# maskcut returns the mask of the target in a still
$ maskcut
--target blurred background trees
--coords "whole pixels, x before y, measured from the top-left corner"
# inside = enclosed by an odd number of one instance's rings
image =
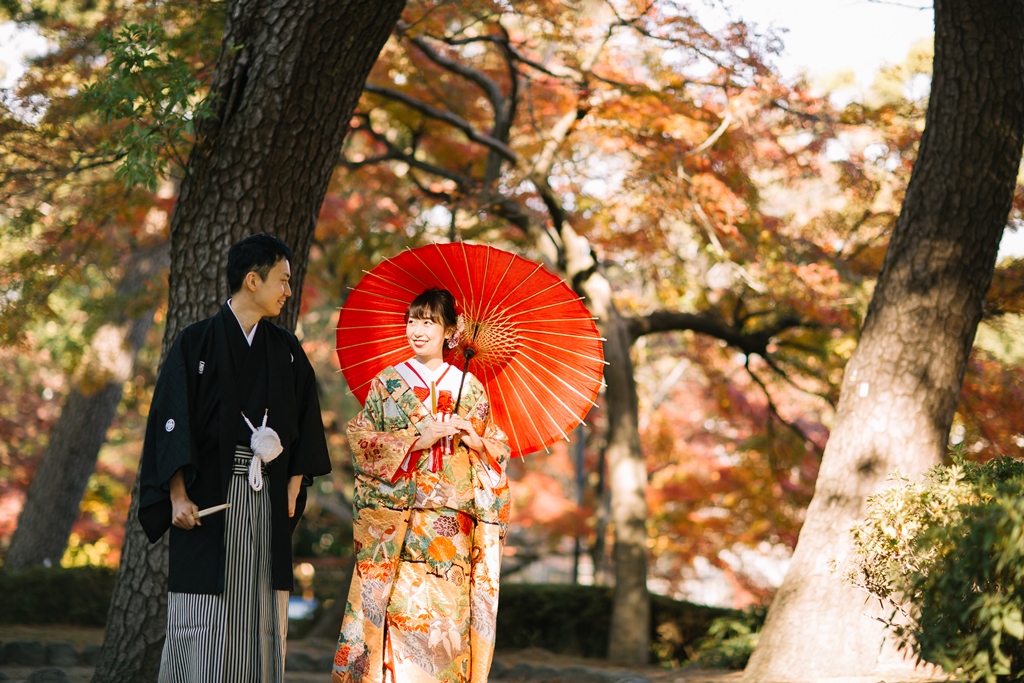
[[[427,241],[463,239],[493,244],[531,257],[566,278],[599,317],[611,363],[601,405],[571,442],[514,463],[516,514],[505,564],[506,580],[586,582],[616,586],[610,654],[624,663],[647,659],[647,586],[662,594],[739,607],[768,604],[797,540],[833,423],[844,367],[853,354],[917,153],[931,77],[931,45],[918,46],[903,64],[884,71],[866,97],[849,100],[840,88],[783,79],[771,65],[781,37],[671,0],[496,3],[410,0],[369,75],[345,142],[330,148],[326,192],[309,245],[302,296],[287,316],[317,367],[336,474],[319,484],[297,538],[297,556],[325,576],[351,554],[346,493],[351,485],[343,425],[359,408],[334,370],[332,329],[346,290],[377,260]],[[179,0],[158,4],[121,2],[4,3],[6,15],[48,38],[50,48],[3,97],[0,246],[0,547],[17,566],[17,516],[31,514],[29,483],[60,443],[58,424],[77,395],[102,395],[88,376],[104,327],[130,317],[152,320],[132,370],[112,382],[122,389],[90,423],[105,439],[95,468],[81,455],[84,494],[61,557],[52,549],[25,562],[116,564],[161,341],[209,306],[219,292],[185,312],[179,297],[169,310],[166,269],[125,296],[133,258],[170,243],[170,217],[184,178],[221,187],[206,170],[184,175],[196,133],[222,120],[230,94],[209,98],[228,6]],[[998,263],[954,418],[951,439],[978,458],[1021,453],[1020,262]],[[211,223],[196,232],[225,247],[236,229]],[[184,258],[180,247],[174,260],[216,279],[216,263]],[[285,217],[236,230],[292,230]],[[290,132],[295,114],[272,144],[305,145]],[[278,201],[241,190],[220,202]],[[1018,221],[1022,194],[1017,189],[1009,223]],[[301,115],[321,120],[332,112],[312,108]]]

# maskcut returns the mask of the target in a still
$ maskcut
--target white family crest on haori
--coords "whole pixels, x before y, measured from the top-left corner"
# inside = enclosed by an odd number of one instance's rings
[[[279,436],[276,431],[267,426],[268,410],[264,414],[262,425],[258,428],[254,427],[250,420],[242,413],[243,419],[252,431],[252,435],[250,439],[250,447],[254,454],[249,466],[248,475],[249,484],[254,491],[260,491],[263,487],[262,464],[271,462],[284,450]]]

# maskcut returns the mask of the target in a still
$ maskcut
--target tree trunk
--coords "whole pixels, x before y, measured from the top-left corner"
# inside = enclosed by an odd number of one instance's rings
[[[75,377],[73,387],[50,437],[50,441],[31,484],[3,565],[10,570],[21,570],[34,566],[48,566],[60,564],[72,527],[79,514],[81,500],[121,398],[124,382],[132,376],[138,352],[152,323],[154,310],[138,311],[132,318],[121,308],[108,323],[98,329]],[[119,300],[129,300],[150,278],[166,267],[167,247],[163,245],[155,249],[133,253],[115,293]]]
[[[607,417],[606,453],[614,542],[613,554],[615,583],[609,636],[608,659],[624,665],[644,665],[648,662],[650,637],[650,600],[647,588],[647,473],[639,436],[638,401],[630,349],[633,341],[627,320],[622,317],[614,305],[611,285],[597,267],[589,243],[565,223],[560,231],[565,252],[566,272],[576,290],[583,293],[604,337],[605,371],[605,397]]]
[[[941,462],[984,298],[991,280],[998,244],[1007,219],[1021,156],[1024,110],[1024,4],[1014,1],[937,0],[934,75],[924,134],[901,213],[897,221],[856,352],[847,367],[835,422],[824,456],[813,499],[787,576],[773,603],[757,649],[745,670],[748,681],[818,681],[837,676],[880,675],[888,664],[879,658],[884,636],[881,625],[866,615],[875,608],[864,593],[845,584],[829,565],[834,558],[842,565],[851,551],[850,526],[864,515],[865,499],[885,486],[887,476],[896,469],[912,477]]]
[[[227,248],[234,242],[254,232],[273,232],[293,248],[292,279],[293,295],[277,323],[293,329],[297,319],[306,261],[319,211],[354,109],[369,71],[404,7],[404,0],[297,2],[282,0],[234,0],[228,6],[224,40],[211,90],[218,108],[215,117],[198,125],[196,144],[191,152],[171,226],[171,265],[165,351],[184,326],[215,313],[229,295],[225,275]],[[118,579],[111,602],[101,660],[93,682],[156,681],[165,629],[167,554],[165,541],[150,546],[137,520],[137,496],[133,495]]]
[[[603,322],[601,326],[606,339],[604,346],[606,359],[609,363],[605,371],[607,416],[608,420],[607,464],[611,495],[611,516],[614,538],[613,551],[615,582],[609,639],[608,658],[613,662],[633,666],[644,665],[648,662],[650,638],[650,600],[647,588],[647,528],[648,508],[646,498],[647,472],[639,437],[638,403],[628,330],[609,296],[608,301],[599,303],[590,298],[591,309]],[[585,288],[589,295],[593,288]]]

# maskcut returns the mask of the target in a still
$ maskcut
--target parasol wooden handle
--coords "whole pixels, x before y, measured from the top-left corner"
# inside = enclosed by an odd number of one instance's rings
[[[460,380],[460,386],[454,406],[455,413],[458,413],[458,409],[461,402],[461,397],[465,380],[465,376],[468,369],[469,361],[476,355],[476,351],[471,347],[467,347],[464,351],[465,362],[462,371],[462,376]]]

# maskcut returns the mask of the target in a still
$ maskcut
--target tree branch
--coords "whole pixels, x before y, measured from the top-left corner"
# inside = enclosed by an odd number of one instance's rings
[[[422,36],[408,36],[408,38],[428,59],[444,69],[459,75],[475,84],[483,90],[496,112],[503,98],[501,90],[497,83],[481,71],[465,65],[442,54],[437,50]],[[408,27],[404,22],[399,22],[397,28],[399,34],[405,34]]]
[[[401,103],[414,110],[419,112],[428,117],[448,124],[463,132],[469,140],[489,147],[513,163],[517,163],[517,154],[503,142],[488,135],[477,131],[469,122],[453,113],[434,106],[395,89],[379,86],[367,83],[364,89],[367,92],[379,95]]]
[[[765,362],[769,367],[773,371],[788,384],[799,391],[821,399],[833,408],[836,408],[836,401],[824,393],[800,386],[785,370],[776,359],[770,356],[761,356]],[[791,361],[791,364],[797,368],[803,370],[809,374],[812,374],[805,366]]]
[[[823,447],[820,446],[803,431],[795,422],[791,422],[782,417],[775,404],[766,385],[754,371],[750,366],[749,355],[744,365],[748,374],[759,387],[765,397],[768,409],[771,416],[791,431],[806,444],[810,444],[819,455],[823,454]]]
[[[802,320],[794,316],[783,316],[773,324],[755,332],[744,332],[741,328],[729,324],[719,318],[701,314],[696,314],[673,311],[656,311],[645,316],[630,318],[627,322],[632,341],[648,334],[671,331],[693,331],[720,339],[748,355],[758,355],[764,357],[768,355],[767,347],[773,338],[784,330],[796,327],[817,327],[816,323]]]
[[[473,179],[450,169],[426,162],[416,158],[414,149],[411,153],[405,152],[388,140],[386,136],[374,130],[364,114],[359,117],[365,124],[351,127],[353,132],[363,132],[385,147],[384,154],[358,161],[350,160],[344,156],[344,152],[340,155],[339,164],[349,169],[355,170],[364,166],[390,161],[401,161],[412,167],[433,175],[454,181],[466,192],[477,185]]]

